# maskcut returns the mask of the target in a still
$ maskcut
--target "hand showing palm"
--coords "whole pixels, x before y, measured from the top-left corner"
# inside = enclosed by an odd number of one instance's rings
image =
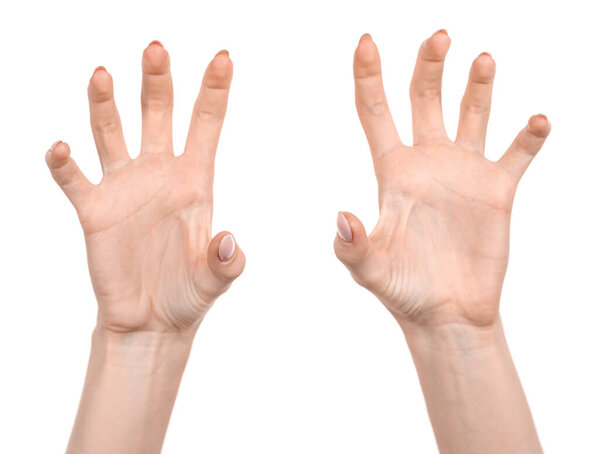
[[[102,66],[93,73],[88,90],[91,124],[103,171],[103,178],[99,185],[91,185],[72,160],[68,145],[58,141],[47,154],[46,159],[53,176],[76,208],[85,234],[90,272],[99,307],[99,322],[103,328],[119,331],[177,331],[195,327],[215,300],[244,269],[245,257],[229,233],[223,232],[211,239],[212,197],[214,158],[225,113],[232,74],[232,64],[226,51],[219,52],[208,66],[194,110],[184,153],[176,158],[173,153],[172,136],[173,93],[168,54],[159,42],[152,42],[143,54],[142,111],[142,141],[140,156],[133,160],[128,155],[114,98],[111,77]]]
[[[490,54],[482,54],[474,61],[462,105],[456,141],[449,140],[444,128],[441,105],[441,84],[444,59],[450,44],[449,36],[442,29],[425,41],[420,48],[410,90],[413,118],[414,145],[410,147],[400,142],[385,97],[377,48],[369,35],[363,36],[356,50],[354,65],[357,110],[370,146],[379,187],[380,220],[368,238],[360,221],[350,213],[339,213],[335,249],[337,256],[349,269],[357,282],[372,291],[399,320],[410,320],[422,324],[454,322],[481,325],[491,324],[497,317],[500,294],[508,260],[510,215],[515,191],[520,178],[549,133],[550,125],[543,115],[533,116],[498,163],[489,161],[483,154],[495,66]]]

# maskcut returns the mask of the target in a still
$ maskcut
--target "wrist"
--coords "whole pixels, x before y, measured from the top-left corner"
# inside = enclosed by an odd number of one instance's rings
[[[452,323],[424,326],[400,322],[415,364],[440,451],[468,453],[473,452],[541,452],[531,414],[504,336],[500,316],[492,324],[479,326],[470,324]]]
[[[183,373],[192,345],[195,332],[162,332],[148,331],[118,332],[97,326],[92,334],[92,343],[91,360],[108,368],[120,369],[125,372],[143,375],[151,375],[161,372]]]
[[[94,330],[88,371],[78,414],[67,452],[112,453],[130,452],[159,453],[179,386],[192,345],[193,333],[162,333],[150,331],[140,331],[121,333],[98,327]]]
[[[400,320],[399,323],[404,333],[408,345],[413,355],[427,355],[442,354],[450,358],[467,356],[473,358],[483,354],[487,354],[503,349],[506,344],[501,320],[499,316],[490,324],[479,326],[467,323],[451,322],[435,325],[421,325]]]

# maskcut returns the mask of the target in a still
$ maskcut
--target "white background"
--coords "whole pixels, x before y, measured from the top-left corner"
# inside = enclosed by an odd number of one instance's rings
[[[182,149],[190,114],[205,65],[219,48],[228,48],[235,66],[230,106],[219,149],[216,174],[214,232],[230,228],[248,256],[246,272],[216,304],[199,330],[166,437],[164,453],[429,453],[437,451],[415,371],[399,327],[377,300],[354,283],[332,252],[337,210],[354,211],[370,230],[377,220],[376,186],[367,146],[353,106],[352,54],[361,33],[370,32],[380,47],[388,96],[402,139],[410,143],[409,81],[419,43],[438,28],[447,28],[453,41],[447,60],[444,84],[445,119],[449,133],[455,132],[459,104],[472,58],[487,50],[497,59],[497,75],[486,155],[496,160],[533,113],[545,112],[554,126],[550,138],[521,183],[514,206],[510,261],[501,308],[508,339],[547,453],[600,452],[599,289],[599,83],[597,14],[590,7],[596,2],[500,1],[287,2],[245,1],[182,2],[70,1],[5,2],[1,7],[0,190],[2,213],[0,244],[0,453],[61,453],[66,445],[83,384],[96,308],[86,264],[84,241],[74,211],[48,173],[43,154],[57,138],[70,142],[75,159],[93,182],[101,178],[88,121],[86,85],[95,66],[104,65],[114,75],[117,98],[131,154],[139,152],[141,52],[152,39],[161,39],[171,55],[175,89],[175,146]]]

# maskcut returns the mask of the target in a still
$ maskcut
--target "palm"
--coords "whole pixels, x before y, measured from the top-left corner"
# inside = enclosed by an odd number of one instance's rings
[[[476,60],[462,105],[459,132],[456,143],[448,139],[443,128],[439,98],[443,58],[449,42],[442,32],[431,38],[422,46],[411,88],[415,139],[416,146],[409,147],[400,143],[385,101],[376,47],[370,39],[361,40],[354,60],[357,86],[357,107],[372,150],[375,170],[379,185],[380,219],[372,233],[365,239],[356,238],[351,246],[336,239],[336,250],[359,283],[370,289],[396,316],[420,321],[461,320],[482,324],[491,322],[497,314],[501,288],[508,260],[510,214],[518,178],[533,155],[523,147],[530,142],[541,143],[530,138],[531,131],[525,130],[500,162],[491,162],[482,155],[493,74],[493,61],[488,56]],[[346,214],[356,224],[359,236],[362,229],[358,220]]]
[[[390,170],[390,186],[381,190],[381,215],[379,223],[370,236],[373,246],[378,249],[385,263],[390,264],[382,276],[384,292],[380,297],[390,303],[390,308],[397,312],[410,316],[429,311],[447,301],[459,301],[466,307],[476,307],[478,302],[497,302],[508,258],[508,233],[512,195],[501,189],[506,187],[506,174],[484,158],[453,144],[446,144],[431,152],[416,147],[404,150],[384,158],[383,167]]]
[[[208,178],[181,159],[168,157],[164,159],[138,159],[131,162],[121,172],[106,179],[80,211],[81,222],[85,233],[92,279],[101,308],[107,308],[107,314],[117,313],[109,316],[128,327],[137,326],[153,314],[164,324],[181,325],[190,320],[194,321],[207,310],[215,295],[204,294],[207,282],[206,248],[211,238],[211,191],[203,191],[200,183]]]
[[[112,91],[108,74],[97,70],[90,83],[90,100],[92,123],[105,172],[103,180],[96,187],[81,179],[78,193],[71,194],[63,187],[76,206],[85,235],[91,278],[98,301],[101,321],[106,328],[127,331],[139,329],[152,330],[184,329],[197,325],[214,300],[228,285],[227,273],[239,274],[244,263],[228,264],[236,269],[219,276],[220,265],[210,254],[211,234],[213,161],[214,149],[202,149],[201,144],[212,143],[215,149],[221,124],[196,113],[188,137],[188,149],[182,156],[174,157],[170,140],[170,114],[172,95],[166,50],[151,44],[144,56],[145,77],[143,94],[144,120],[147,126],[139,157],[133,160],[117,154],[121,137],[106,144],[106,132],[97,130],[103,124],[97,101],[106,102],[106,94]],[[209,67],[196,107],[206,114],[206,104],[215,107],[216,100],[225,105],[230,72],[229,58],[222,56],[213,61]],[[160,109],[154,120],[144,96],[151,97]],[[223,78],[218,100],[211,92],[217,88],[207,84],[217,82]],[[210,121],[215,124],[194,124],[194,121]],[[149,77],[163,76],[159,84]],[[115,108],[112,114],[113,121],[119,121]],[[225,106],[216,104],[224,115]],[[207,138],[207,131],[217,137]],[[156,103],[162,95],[164,102]]]

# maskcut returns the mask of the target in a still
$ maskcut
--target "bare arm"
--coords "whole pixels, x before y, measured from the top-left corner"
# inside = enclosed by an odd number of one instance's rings
[[[80,406],[67,452],[79,453],[112,452],[152,453],[160,452],[179,385],[189,354],[193,335],[163,334],[152,332],[141,332],[134,335],[109,332],[97,328],[93,335],[90,359]]]
[[[398,321],[404,332],[416,365],[440,451],[446,453],[539,453],[541,449],[527,403],[505,341],[499,314],[500,295],[508,260],[510,218],[513,200],[518,182],[550,131],[549,121],[542,115],[533,116],[499,161],[493,163],[483,155],[495,67],[493,58],[485,52],[474,60],[463,100],[456,140],[450,140],[444,126],[441,105],[441,90],[444,59],[451,43],[447,33],[443,29],[422,43],[419,52],[410,89],[413,121],[413,146],[405,145],[397,134],[385,96],[378,50],[370,35],[363,36],[356,50],[354,64],[357,111],[370,146],[379,187],[380,219],[369,236],[357,217],[347,212],[338,214],[338,233],[334,245],[337,256],[347,267],[356,281],[378,297]]]
[[[455,453],[498,453],[503,452],[526,453],[542,453],[530,412],[504,336],[500,319],[493,324],[485,327],[473,327],[446,325],[433,329],[405,327],[404,332],[417,369],[430,417],[441,452]]]
[[[196,330],[217,297],[224,292],[244,268],[244,255],[229,232],[222,232],[213,237],[211,231],[214,158],[225,114],[233,66],[227,52],[219,52],[208,66],[194,110],[184,154],[174,157],[172,141],[173,94],[168,53],[159,42],[152,42],[144,52],[142,63],[142,130],[141,153],[132,160],[127,151],[113,95],[112,77],[100,66],[92,75],[88,89],[91,125],[103,171],[102,182],[92,185],[77,167],[66,143],[58,142],[47,153],[46,160],[53,177],[76,208],[85,236],[89,269],[98,304],[97,326],[92,337],[92,349],[82,399],[69,446],[71,453],[152,453],[160,451],[171,412]]]

